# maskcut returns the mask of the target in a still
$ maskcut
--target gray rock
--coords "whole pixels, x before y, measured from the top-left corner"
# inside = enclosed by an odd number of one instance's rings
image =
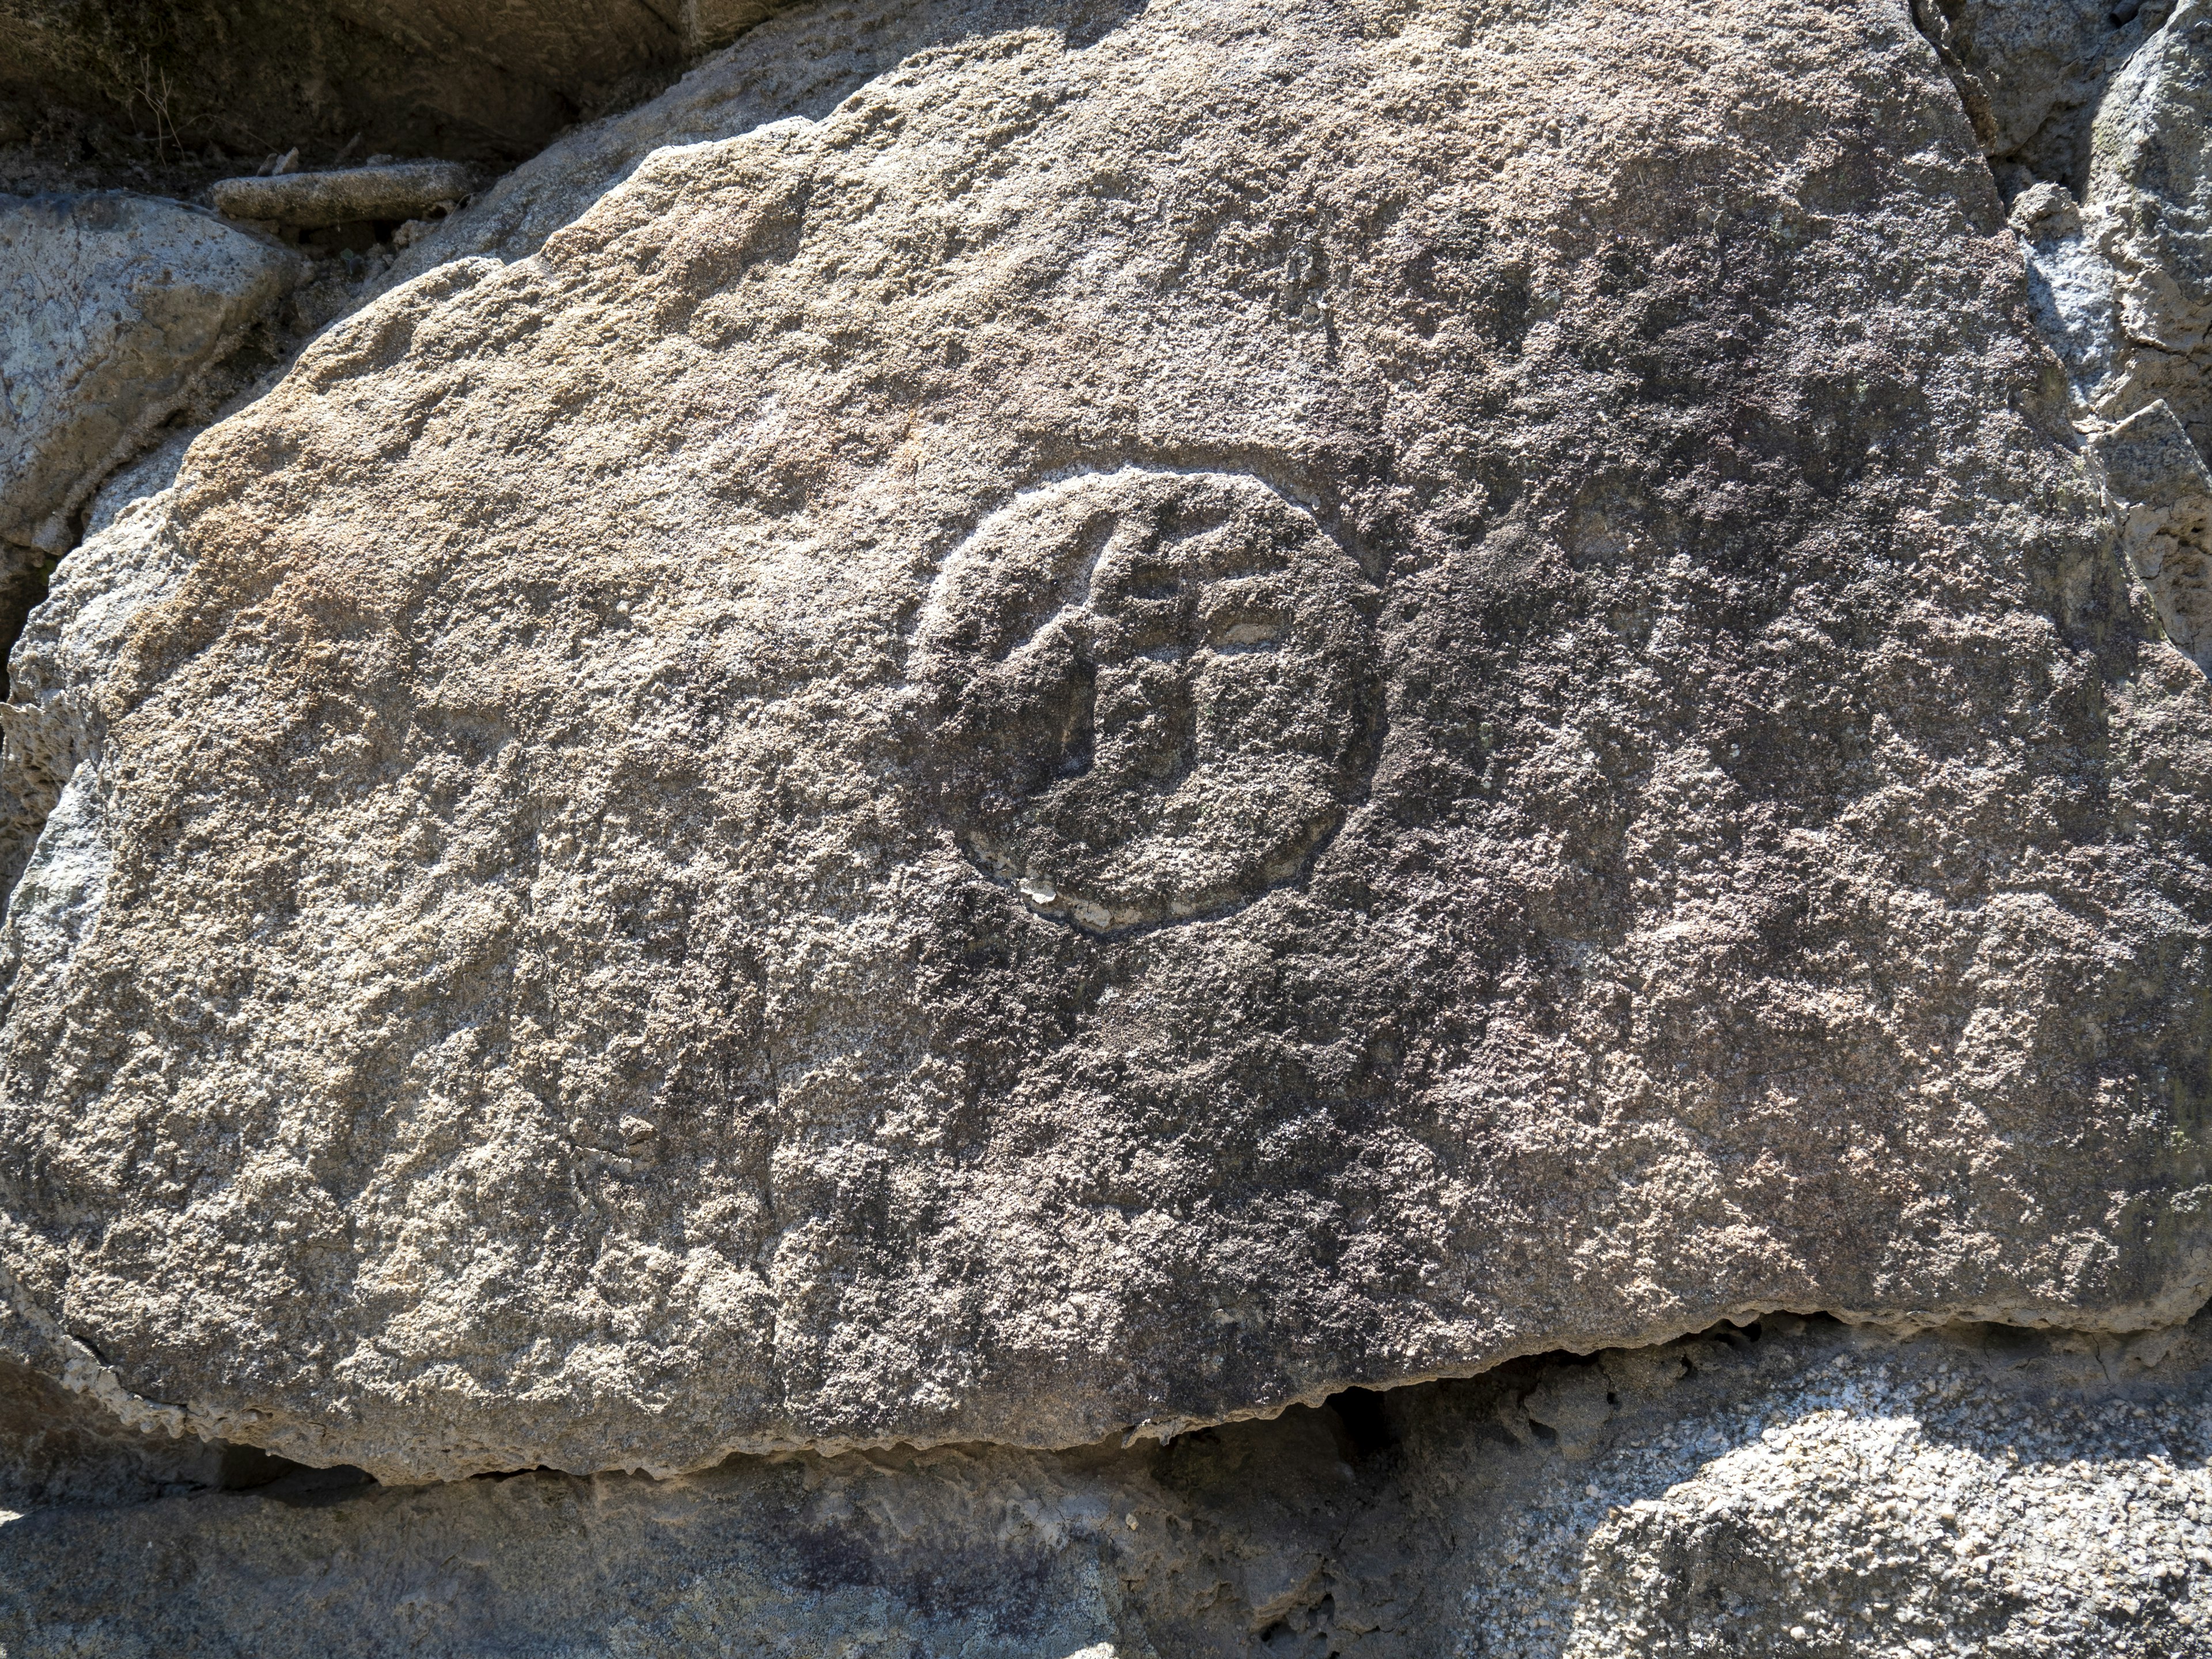
[[[79,198],[0,198],[0,539],[54,554],[75,542],[74,517],[107,473],[145,447],[155,428],[190,398],[195,382],[283,296],[298,276],[298,256],[208,214],[176,203],[113,192]]]
[[[43,1509],[130,1504],[198,1489],[219,1489],[226,1486],[225,1461],[237,1462],[227,1449],[191,1437],[131,1431],[96,1401],[70,1391],[8,1358],[0,1358],[0,1516]]]
[[[2116,497],[2125,505],[2122,541],[2131,567],[2152,594],[2169,640],[2203,664],[2212,653],[2212,475],[2179,421],[2162,400],[2099,434],[2094,442]]]
[[[0,759],[0,891],[11,892],[82,761],[92,750],[99,717],[94,687],[125,646],[131,627],[141,609],[173,593],[182,577],[185,556],[164,512],[167,489],[183,458],[183,445],[172,441],[132,468],[133,498],[58,564],[48,600],[32,612],[9,658],[9,700],[0,707],[4,759]],[[81,904],[58,894],[81,892],[84,865],[62,848],[64,837],[58,823],[41,847],[40,872],[22,900],[23,920],[29,925],[38,892],[50,892],[61,911],[75,916]],[[79,810],[75,803],[61,821],[72,821]]]
[[[1915,0],[1915,15],[1942,57],[2008,197],[2031,179],[2057,182],[2079,191],[2087,168],[2090,126],[2110,77],[2157,30],[2174,8],[2169,0],[2042,0],[2032,4],[2008,3],[2006,0]]]
[[[2181,0],[2169,21],[2116,74],[2096,118],[2085,214],[2088,233],[2112,270],[2118,327],[2112,356],[2087,396],[2099,416],[2115,421],[2161,399],[2171,406],[2203,454],[2212,454],[2212,6],[2201,0]]]
[[[320,228],[361,221],[404,221],[425,216],[435,208],[453,206],[471,191],[473,179],[469,169],[453,162],[421,161],[267,177],[249,177],[222,180],[211,187],[210,197],[217,210],[234,218],[302,228]]]
[[[465,214],[438,222],[407,249],[386,282],[393,288],[455,259],[488,256],[508,264],[536,253],[549,235],[576,220],[658,150],[680,144],[719,142],[755,133],[784,121],[819,122],[870,81],[913,57],[955,46],[994,15],[972,5],[948,7],[913,0],[903,5],[879,0],[818,0],[779,12],[646,105],[576,127],[489,185]],[[1073,6],[1062,15],[1078,32],[1103,27],[1127,8],[1120,0],[1100,0],[1094,17]],[[1000,8],[995,21],[1016,27],[1027,20],[1026,7]]]
[[[2034,185],[2014,199],[2012,221],[2026,243],[2038,313],[2074,384],[2080,421],[2094,430],[2165,402],[2203,454],[2212,447],[2212,264],[2204,251],[2212,240],[2212,12],[2200,0],[2184,0],[2154,32],[2119,60],[2099,100],[2080,179]]]
[[[1124,20],[1038,5],[939,9],[945,33],[823,112],[654,153],[609,189],[608,149],[579,150],[586,212],[524,257],[440,265],[321,337],[273,393],[205,434],[111,580],[131,613],[50,730],[58,804],[9,913],[2,1252],[40,1360],[141,1419],[410,1481],[512,1467],[702,1468],[733,1450],[989,1440],[1047,1448],[1269,1413],[1340,1389],[1476,1371],[1524,1352],[1644,1342],[1761,1309],[2137,1328],[2186,1316],[2205,1296],[2206,682],[2130,599],[1982,159],[1929,46],[1884,5],[1468,8],[1371,28],[1356,11],[1175,0]],[[40,623],[57,641],[96,632],[89,580]]]
[[[2004,1330],[1964,1331],[1898,1347],[1771,1322],[1755,1355],[1677,1349],[1607,1357],[1588,1370],[1632,1422],[1612,1425],[1580,1456],[1561,1435],[1559,1468],[1490,1488],[1494,1521],[1467,1500],[1430,1498],[1435,1510],[1466,1517],[1459,1552],[1496,1553],[1468,1577],[1462,1652],[1594,1658],[1686,1655],[2191,1655],[2212,1650],[2212,1476],[2208,1476],[2203,1326],[2121,1344],[2033,1340]],[[1483,1485],[1455,1472],[1479,1462],[1471,1435],[1432,1440],[1436,1486],[1466,1494]],[[1656,1410],[1649,1392],[1651,1364],[1704,1373],[1719,1361],[1721,1381],[1686,1381]]]
[[[1599,1659],[1599,1656],[2008,1654],[2045,1659],[2203,1653],[2212,1629],[2212,1417],[2204,1326],[2128,1340],[1966,1328],[1913,1339],[1783,1318],[1650,1349],[1510,1365],[1470,1382],[1431,1385],[1149,1443],[1043,1454],[989,1446],[749,1459],[672,1481],[534,1473],[413,1489],[316,1485],[296,1473],[252,1494],[208,1493],[123,1508],[47,1510],[0,1526],[0,1639],[15,1658],[165,1653],[342,1659],[422,1652],[554,1656],[744,1654],[1408,1659]]]

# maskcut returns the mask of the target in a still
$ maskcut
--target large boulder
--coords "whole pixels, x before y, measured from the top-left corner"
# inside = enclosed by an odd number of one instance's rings
[[[347,1659],[434,1653],[684,1659],[707,1654],[983,1659],[1650,1659],[1656,1656],[2007,1654],[2027,1659],[2163,1659],[2205,1651],[2212,1615],[2208,1352],[2203,1329],[2104,1343],[1973,1328],[1910,1340],[1784,1318],[1588,1362],[1514,1363],[1472,1382],[1437,1384],[1138,1445],[1042,1454],[989,1446],[747,1460],[668,1481],[542,1472],[399,1491],[289,1474],[254,1494],[206,1493],[126,1508],[46,1510],[0,1527],[0,1638],[13,1659],[170,1654]]]
[[[1933,52],[1896,4],[1469,3],[1418,12],[1168,0],[1112,17],[1006,0],[938,9],[959,26],[828,108],[652,154],[529,257],[438,265],[321,337],[274,392],[195,444],[172,491],[88,549],[18,659],[54,805],[9,910],[3,1257],[39,1363],[145,1420],[409,1480],[513,1467],[699,1468],[736,1449],[989,1439],[1045,1448],[1273,1412],[1338,1389],[1474,1371],[1528,1352],[1650,1341],[1760,1309],[2136,1328],[2185,1316],[2207,1291],[2206,680],[2133,601],[1986,167]]]

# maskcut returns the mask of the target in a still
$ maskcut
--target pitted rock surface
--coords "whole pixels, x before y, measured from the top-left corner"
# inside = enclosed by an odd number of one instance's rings
[[[116,641],[45,667],[71,769],[8,915],[2,1255],[40,1364],[154,1422],[409,1480],[514,1467],[697,1468],[743,1449],[988,1439],[1048,1447],[1270,1412],[1340,1388],[1476,1370],[1519,1353],[1656,1340],[1754,1308],[2133,1327],[2187,1314],[2205,1295],[2206,679],[2131,598],[2114,523],[2071,428],[1990,173],[1934,52],[1897,4],[1255,5],[1172,0],[1112,15],[1008,3],[938,9],[934,40],[826,108],[654,153],[528,256],[440,265],[321,337],[274,392],[195,443],[171,492],[114,526],[34,641]]]

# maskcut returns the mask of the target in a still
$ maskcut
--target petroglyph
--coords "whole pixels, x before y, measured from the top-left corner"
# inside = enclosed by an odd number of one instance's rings
[[[941,746],[963,776],[958,825],[970,856],[1038,910],[1095,932],[1206,915],[1286,881],[1339,821],[1356,787],[1375,713],[1368,617],[1372,592],[1356,563],[1304,508],[1249,476],[1124,470],[1078,477],[1026,494],[986,521],[944,565],[918,628],[915,671],[942,698]]]

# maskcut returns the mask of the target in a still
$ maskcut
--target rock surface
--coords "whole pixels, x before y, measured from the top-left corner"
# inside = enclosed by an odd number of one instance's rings
[[[198,1489],[223,1486],[227,1449],[191,1437],[137,1432],[125,1427],[104,1406],[0,1357],[0,1519],[39,1509],[128,1505]]]
[[[54,817],[64,789],[93,746],[99,713],[94,688],[126,641],[128,628],[139,610],[173,593],[183,572],[182,555],[163,514],[166,481],[156,475],[145,499],[133,502],[58,565],[49,600],[33,612],[11,657],[10,700],[0,708],[7,761],[0,769],[0,882],[21,896],[16,907],[22,925],[78,914],[78,904],[44,884],[75,882],[88,870],[64,848],[69,812]],[[39,876],[25,887],[18,884],[42,830],[49,827]],[[171,476],[182,454],[173,450],[166,459]]]
[[[74,517],[107,473],[147,446],[155,428],[189,398],[194,382],[285,294],[299,273],[298,256],[207,213],[176,203],[113,192],[79,198],[0,198],[0,539],[55,553],[76,541]]]
[[[325,335],[271,395],[204,436],[131,546],[98,550],[18,659],[38,726],[58,803],[9,915],[4,1261],[40,1360],[148,1421],[408,1480],[515,1467],[699,1468],[736,1449],[906,1441],[1079,1445],[1567,1348],[1643,1341],[1773,1307],[2136,1328],[2187,1315],[2205,1293],[2205,679],[2130,598],[1984,165],[1932,51],[1893,5],[1445,4],[1407,13],[1172,0],[1126,15],[985,4],[830,109],[621,164],[580,148],[592,208],[525,258],[443,264]],[[121,641],[70,667],[65,642],[94,628]]]
[[[2083,180],[2039,185],[2014,203],[2014,221],[2027,244],[2039,308],[2072,376],[2083,421],[2093,427],[2124,420],[2160,401],[2171,407],[2201,453],[2212,453],[2212,5],[2185,0],[2115,69],[2097,104]]]
[[[1943,57],[1984,149],[2008,198],[2033,180],[2057,181],[2079,195],[2089,165],[2090,129],[2111,77],[2163,24],[2174,9],[2174,0],[2043,0],[2032,4],[2007,3],[2007,0],[1915,0],[1915,16]]]
[[[2122,544],[2131,568],[2153,596],[2168,639],[2203,665],[2212,658],[2212,474],[2179,418],[2162,399],[2099,434],[2093,442],[2115,496],[2123,505]]]
[[[726,140],[788,121],[818,122],[872,80],[907,61],[957,46],[992,21],[971,6],[944,6],[921,0],[820,0],[782,10],[745,34],[737,46],[701,64],[661,96],[628,112],[577,128],[489,187],[466,214],[441,224],[436,235],[408,250],[386,280],[393,287],[456,259],[489,256],[509,264],[536,253],[549,235],[576,220],[657,151],[675,146]],[[1092,0],[1063,6],[1054,15],[1065,33],[1078,44],[1109,28],[1131,9],[1128,0]],[[1015,7],[1001,21],[1034,21]]]
[[[1975,1652],[2051,1659],[2203,1653],[2212,1637],[2212,1382],[2204,1325],[2126,1341],[1969,1328],[1910,1340],[1787,1318],[1590,1362],[1516,1363],[1473,1382],[1433,1385],[1133,1447],[1043,1454],[989,1447],[749,1460],[672,1481],[533,1473],[410,1490],[313,1486],[295,1474],[255,1494],[206,1494],[119,1510],[52,1509],[0,1527],[0,1638],[15,1659],[175,1653],[329,1658],[406,1654],[1007,1656],[1007,1659],[1194,1659],[1231,1654],[1306,1659],[1587,1659],[1686,1654],[1856,1656]]]

